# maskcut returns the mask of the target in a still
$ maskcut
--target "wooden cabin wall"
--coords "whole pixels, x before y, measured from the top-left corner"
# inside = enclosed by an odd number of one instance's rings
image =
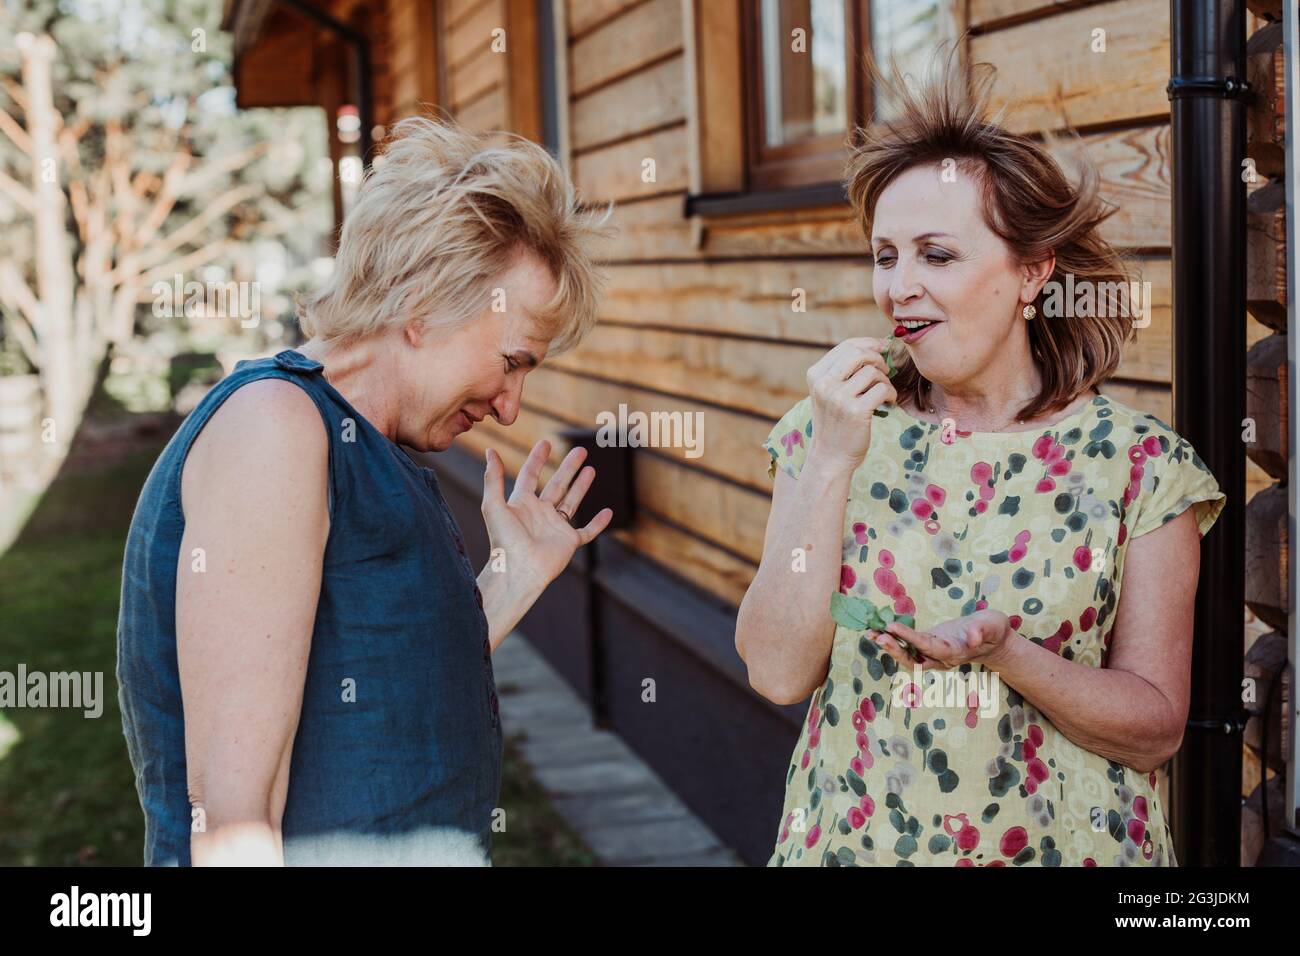
[[[508,128],[506,85],[506,56],[492,50],[493,30],[507,27],[507,0],[437,0],[437,20],[441,60],[439,65],[440,107],[467,128],[482,131]]]
[[[391,52],[391,84],[392,116],[379,121],[387,123],[399,118],[419,114],[432,105],[436,105],[438,97],[437,81],[438,57],[434,0],[387,0],[388,22],[387,46]]]
[[[871,294],[871,265],[865,242],[844,207],[692,220],[685,217],[693,105],[688,100],[686,4],[679,0],[555,0],[562,5],[570,171],[587,202],[614,202],[615,236],[600,247],[608,284],[598,326],[580,347],[529,374],[519,419],[508,429],[487,421],[456,443],[479,457],[492,444],[514,472],[535,440],[575,425],[594,428],[598,412],[618,410],[703,412],[704,455],[690,460],[681,448],[643,449],[636,457],[637,513],[635,527],[618,535],[724,603],[737,605],[760,559],[771,486],[762,441],[777,418],[806,394],[805,371],[824,351],[848,336],[889,332]],[[1153,289],[1152,324],[1138,331],[1106,393],[1167,420],[1171,419],[1171,206],[1168,7],[1167,0],[1114,0],[1065,6],[1043,0],[968,0],[960,13],[974,30],[968,54],[997,67],[995,106],[1015,100],[1005,124],[1024,133],[1075,129],[1101,174],[1103,196],[1120,207],[1102,228],[1106,237],[1133,260]],[[505,23],[507,0],[438,0],[443,105],[465,125],[490,130],[506,123],[507,59],[490,51],[491,29]],[[1268,485],[1267,476],[1251,463],[1250,492]],[[806,293],[807,312],[792,311],[794,289]],[[1096,30],[1105,30],[1105,53],[1092,49]],[[1251,319],[1251,344],[1269,331]],[[646,159],[655,161],[653,181],[642,176]],[[552,468],[565,449],[554,441]],[[1067,140],[1059,157],[1070,168]]]

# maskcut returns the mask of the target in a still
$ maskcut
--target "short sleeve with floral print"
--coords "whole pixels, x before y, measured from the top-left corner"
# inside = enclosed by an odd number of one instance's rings
[[[918,629],[989,607],[1002,610],[1021,635],[1080,665],[1104,668],[1120,592],[1127,543],[1191,508],[1204,536],[1225,505],[1217,483],[1191,446],[1162,421],[1101,395],[1050,427],[1030,431],[991,433],[947,432],[892,405],[874,419],[870,451],[851,479],[842,545],[841,592],[916,618]],[[814,694],[788,770],[785,804],[770,865],[1172,866],[1177,864],[1158,785],[1162,770],[1143,774],[1074,744],[1031,704],[980,664],[921,672],[891,657],[862,633],[837,625],[826,681]],[[813,438],[809,398],[803,399],[778,422],[765,443],[772,465],[797,478]]]

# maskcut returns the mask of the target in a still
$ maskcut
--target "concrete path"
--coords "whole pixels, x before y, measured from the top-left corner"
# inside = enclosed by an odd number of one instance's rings
[[[561,814],[596,855],[601,866],[739,866],[744,865],[617,735],[593,727],[588,707],[517,631],[501,644],[492,657],[504,735],[526,734],[518,749]]]

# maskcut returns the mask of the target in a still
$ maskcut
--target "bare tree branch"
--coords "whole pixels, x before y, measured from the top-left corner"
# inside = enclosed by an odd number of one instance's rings
[[[149,241],[165,221],[181,193],[180,189],[185,173],[193,159],[192,155],[187,148],[177,152],[163,178],[163,183],[152,207],[136,231],[136,243],[142,245]]]
[[[183,196],[193,194],[208,186],[216,179],[229,172],[241,170],[269,148],[268,143],[259,143],[243,151],[220,160],[204,164],[197,173],[186,178],[180,186],[179,195]]]
[[[25,114],[29,111],[28,102],[26,94],[22,87],[10,77],[6,76],[0,76],[0,86],[19,107]]]
[[[150,285],[158,281],[170,281],[178,273],[183,274],[209,262],[239,244],[228,237],[212,242],[185,256],[174,259],[150,270],[139,277],[140,285]]]
[[[34,214],[36,210],[36,201],[31,191],[0,170],[0,189],[21,206],[29,213]]]
[[[19,150],[30,157],[34,156],[34,147],[28,133],[6,110],[0,109],[0,129],[14,144]]]
[[[34,368],[39,370],[43,363],[43,351],[33,335],[28,323],[22,315],[12,308],[5,308],[5,314],[9,319],[9,328],[15,338],[19,343],[28,361]]]
[[[58,135],[59,147],[64,156],[65,161],[70,166],[75,165],[79,166],[79,158],[77,154],[77,146],[82,136],[88,131],[92,124],[88,118],[80,117],[70,126],[65,126]]]
[[[0,261],[0,300],[20,313],[26,320],[37,337],[41,335],[40,310],[39,302],[24,278],[19,272],[12,260],[4,259]]]
[[[261,187],[253,184],[245,184],[229,190],[209,204],[197,215],[158,242],[146,248],[137,255],[125,257],[112,274],[112,280],[117,283],[125,281],[132,272],[149,268],[162,258],[199,237],[206,226],[238,204],[261,193]]]

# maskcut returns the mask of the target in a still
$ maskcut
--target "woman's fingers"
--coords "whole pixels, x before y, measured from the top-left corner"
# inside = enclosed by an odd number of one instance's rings
[[[859,369],[841,386],[850,398],[856,398],[867,392],[870,388],[879,383],[889,381],[883,370],[871,365],[866,365]]]
[[[596,514],[586,526],[577,530],[580,538],[580,545],[585,545],[589,543],[606,528],[612,519],[613,515],[612,509],[606,507]]]
[[[568,489],[558,509],[571,516],[576,515],[578,508],[594,480],[596,471],[593,467],[587,466],[581,471]]]
[[[867,337],[854,337],[841,342],[825,352],[808,370],[808,375],[812,378],[818,377],[835,366],[847,354],[867,348],[878,341]]]
[[[858,399],[864,411],[873,411],[886,403],[897,403],[897,392],[892,383],[886,378],[867,389]]]
[[[866,633],[868,638],[892,654],[895,646],[890,636],[881,631],[869,628]]]
[[[892,635],[881,631],[869,630],[868,635],[897,661],[902,662],[910,661],[916,663],[915,659],[905,651]]]
[[[882,355],[876,349],[865,346],[858,346],[842,355],[831,368],[829,376],[833,383],[848,380],[860,370],[866,367],[873,367],[878,368],[883,372],[887,372],[887,366]]]
[[[492,448],[488,448],[485,453],[486,464],[484,478],[484,490],[482,502],[482,510],[485,515],[494,510],[504,502],[504,465],[499,455]]]
[[[556,504],[566,497],[574,477],[587,454],[586,449],[579,447],[574,447],[566,456],[559,467],[546,484],[540,496],[542,501],[552,504]]]
[[[937,635],[926,632],[922,632],[896,621],[889,623],[887,628],[890,633],[904,640],[919,651],[928,659],[943,661],[962,661],[966,656],[950,641]]]
[[[510,500],[514,501],[525,495],[532,495],[536,493],[537,482],[543,467],[549,457],[551,447],[549,441],[543,439],[536,443],[530,452],[516,479]]]
[[[883,340],[866,337],[858,337],[845,340],[827,352],[808,370],[807,379],[810,388],[817,382],[825,378],[832,387],[848,378],[862,366],[868,364],[877,364],[883,369],[888,368],[880,354],[884,346]]]

